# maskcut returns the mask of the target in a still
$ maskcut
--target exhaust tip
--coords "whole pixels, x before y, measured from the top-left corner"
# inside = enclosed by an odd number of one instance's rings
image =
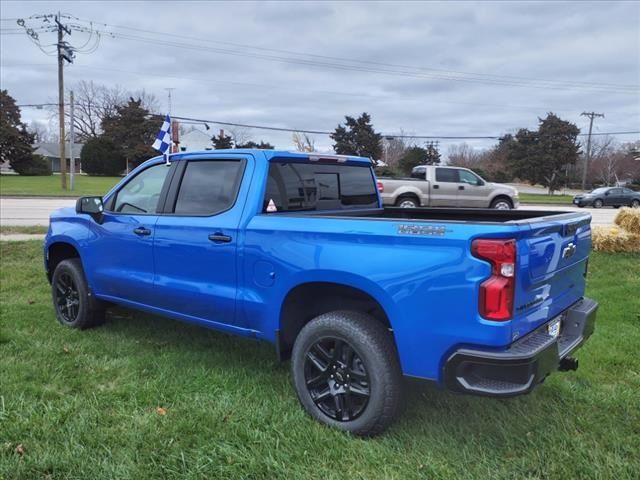
[[[561,371],[576,371],[578,368],[578,359],[570,357],[566,357],[560,360],[559,369]]]

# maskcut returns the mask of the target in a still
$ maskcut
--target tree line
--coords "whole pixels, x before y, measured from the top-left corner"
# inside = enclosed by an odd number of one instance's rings
[[[76,85],[74,125],[77,141],[84,144],[81,157],[83,172],[96,175],[119,175],[158,153],[151,148],[163,116],[158,114],[158,100],[144,91],[128,92],[119,87],[110,88],[83,81]],[[482,150],[474,149],[464,143],[450,146],[446,155],[448,164],[471,168],[489,181],[507,182],[516,180],[546,186],[550,192],[578,182],[583,168],[585,153],[579,138],[580,130],[576,125],[549,112],[545,118],[539,118],[537,128],[532,130],[523,128],[502,137],[494,146]],[[335,153],[372,158],[378,175],[409,175],[415,166],[428,164],[435,165],[443,162],[439,142],[416,143],[404,135],[384,136],[375,129],[370,115],[364,112],[357,117],[346,116],[330,135]],[[41,125],[27,126],[21,122],[19,109],[11,96],[4,89],[1,93],[2,113],[0,121],[2,160],[8,160],[14,170],[22,175],[51,174],[48,161],[33,154],[33,141],[52,140]],[[593,141],[587,175],[588,183],[592,185],[611,184],[623,179],[631,179],[640,184],[640,162],[633,160],[632,152],[640,147],[640,142],[618,145],[610,137]],[[212,149],[243,148],[275,149],[274,145],[262,140],[254,142],[248,129],[236,127],[211,136]],[[291,140],[298,151],[316,151],[315,140],[310,135],[295,132]]]

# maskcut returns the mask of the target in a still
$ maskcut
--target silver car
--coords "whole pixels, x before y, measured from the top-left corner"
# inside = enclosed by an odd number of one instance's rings
[[[519,206],[518,190],[508,185],[487,182],[474,172],[466,168],[443,166],[418,166],[413,169],[411,177],[403,178],[378,177],[378,187],[384,206],[397,206],[405,208],[430,207],[492,208],[497,209],[513,209]]]

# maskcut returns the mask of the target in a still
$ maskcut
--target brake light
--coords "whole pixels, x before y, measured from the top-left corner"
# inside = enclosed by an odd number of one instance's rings
[[[486,319],[498,321],[507,321],[513,316],[513,308],[515,281],[516,243],[514,239],[477,239],[472,242],[472,255],[492,263],[492,275],[481,284],[479,298],[479,313]]]
[[[382,182],[378,181],[377,182],[377,188],[380,193],[384,192],[384,186]]]

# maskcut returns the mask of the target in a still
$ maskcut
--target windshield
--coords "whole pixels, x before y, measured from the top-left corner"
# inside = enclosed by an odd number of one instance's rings
[[[604,193],[609,189],[607,188],[597,188],[590,192],[592,194],[600,194]]]

